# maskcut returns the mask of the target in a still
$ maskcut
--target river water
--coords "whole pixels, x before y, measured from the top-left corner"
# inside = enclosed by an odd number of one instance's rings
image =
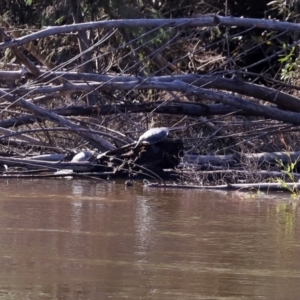
[[[105,182],[90,180],[75,180],[58,179],[54,180],[1,180],[0,186],[0,299],[189,299],[300,299],[300,217],[297,202],[293,202],[288,194],[277,193],[272,195],[192,190],[160,189],[143,188],[141,184],[126,188],[123,183]]]

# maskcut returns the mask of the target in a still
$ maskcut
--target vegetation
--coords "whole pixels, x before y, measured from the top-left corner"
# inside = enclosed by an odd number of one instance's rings
[[[209,0],[115,1],[62,1],[14,0],[0,2],[1,17],[0,46],[0,102],[1,108],[0,131],[0,145],[2,153],[3,177],[14,166],[19,166],[20,162],[9,160],[6,156],[21,159],[42,154],[61,154],[60,159],[69,160],[80,150],[113,151],[134,142],[143,131],[154,126],[186,126],[186,131],[171,135],[182,140],[187,161],[193,154],[199,160],[180,172],[190,175],[201,170],[199,184],[250,182],[264,181],[266,177],[279,178],[270,172],[279,172],[281,180],[289,182],[293,179],[287,176],[277,159],[279,154],[288,157],[285,153],[270,155],[265,163],[260,163],[261,152],[275,153],[287,149],[296,155],[300,147],[298,129],[300,124],[299,75],[299,28],[297,24],[300,1],[244,1],[242,6],[236,1]],[[114,164],[112,172],[122,169],[128,175],[140,161],[118,152],[120,164]],[[222,164],[220,171],[208,156],[222,155],[223,163],[230,155],[236,164]],[[206,176],[203,170],[220,173]],[[203,155],[207,156],[204,163],[198,163]],[[110,164],[96,158],[97,164]],[[269,172],[267,176],[263,175],[257,176],[260,171]],[[157,171],[147,164],[146,170]],[[242,171],[249,171],[242,176]]]

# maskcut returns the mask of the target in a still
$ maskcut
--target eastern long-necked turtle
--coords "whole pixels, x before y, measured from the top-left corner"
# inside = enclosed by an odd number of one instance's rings
[[[151,145],[154,152],[157,153],[159,150],[160,149],[154,146],[154,145],[162,140],[167,137],[170,131],[175,131],[182,130],[186,128],[186,126],[183,126],[179,127],[170,128],[166,127],[159,127],[150,129],[144,133],[140,136],[136,145],[134,148],[138,147],[141,143],[146,143]]]

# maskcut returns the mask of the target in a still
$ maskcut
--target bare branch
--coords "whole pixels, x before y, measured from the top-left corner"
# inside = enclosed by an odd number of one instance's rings
[[[95,136],[88,133],[81,133],[81,127],[69,121],[64,118],[35,105],[27,101],[23,98],[21,98],[16,102],[13,96],[4,92],[0,90],[0,95],[5,99],[18,105],[19,106],[32,112],[37,116],[44,119],[51,121],[60,125],[68,127],[75,131],[79,135],[91,143],[93,146],[102,151],[113,150],[115,147],[105,140],[99,136],[96,139]]]
[[[166,19],[140,19],[118,20],[109,20],[76,24],[68,25],[57,27],[49,27],[45,29],[11,41],[0,43],[0,50],[15,46],[20,46],[26,43],[28,43],[34,40],[44,38],[53,35],[74,32],[79,31],[83,31],[100,28],[118,28],[157,27],[202,27],[212,27],[218,25],[227,26],[254,27],[264,29],[281,31],[290,30],[288,31],[299,32],[300,30],[300,25],[294,23],[284,22],[280,22],[273,20],[263,20],[247,18],[224,17],[217,15],[213,16],[205,16],[197,18]]]

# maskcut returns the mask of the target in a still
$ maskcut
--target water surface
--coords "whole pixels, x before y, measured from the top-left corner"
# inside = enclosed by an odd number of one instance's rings
[[[1,180],[0,188],[0,299],[281,299],[298,299],[300,292],[300,230],[298,205],[293,204],[289,195],[280,193],[269,195],[217,192],[205,192],[197,190],[161,190],[145,188],[136,183],[132,188],[127,188],[121,183],[106,183],[90,180],[57,180]]]

